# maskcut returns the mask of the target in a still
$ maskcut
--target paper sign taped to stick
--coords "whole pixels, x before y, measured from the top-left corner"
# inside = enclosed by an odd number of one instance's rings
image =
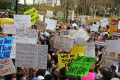
[[[15,33],[16,29],[16,26],[14,25],[9,25],[5,24],[3,27],[3,33],[6,34],[15,34],[16,32]]]
[[[45,30],[47,26],[47,24],[41,21],[39,21],[37,20],[35,24],[35,26],[36,24],[38,28]]]
[[[86,29],[85,31],[83,27],[80,27],[80,29],[78,29],[75,33],[70,36],[70,38],[75,39],[77,37],[83,37],[85,40],[86,41],[91,37],[89,35],[86,31]]]
[[[16,28],[16,32],[15,36],[24,37],[37,39],[38,37],[38,31],[36,30],[24,29]]]
[[[46,16],[48,17],[52,17],[53,15],[53,11],[51,11],[47,10],[47,12]]]
[[[9,74],[16,73],[16,70],[12,61],[12,59],[7,59],[5,60],[0,60],[0,76],[4,76]]]
[[[55,35],[54,38],[53,48],[59,49],[62,48],[64,52],[65,51],[69,53],[73,47],[74,45],[74,39],[67,38],[60,36]]]
[[[31,16],[29,15],[14,15],[14,25],[18,28],[27,28],[31,27]]]
[[[44,45],[32,44],[18,43],[16,45],[16,53],[15,66],[18,67],[25,67],[32,68],[43,69],[47,69],[47,59],[48,49],[48,45]]]
[[[9,18],[0,18],[1,20],[1,28],[3,28],[3,25],[6,24],[12,24],[10,25],[14,24],[14,20]]]
[[[87,76],[90,69],[94,62],[95,62],[96,58],[84,56],[80,56],[76,57],[76,58],[70,66],[67,72],[65,73],[68,75],[82,76]]]
[[[24,43],[37,44],[37,39],[32,38],[20,37],[14,36],[14,38],[11,51],[10,55],[10,59],[11,58],[15,59],[16,53],[16,43]]]
[[[110,25],[110,36],[113,36],[113,31],[117,31],[117,25]]]
[[[80,53],[78,53],[71,55],[73,54],[63,54],[65,53],[61,54],[58,54],[58,60],[59,68],[66,67],[67,71],[69,66],[74,60],[75,60],[77,56],[84,56],[84,52]]]
[[[109,26],[109,23],[108,18],[104,18],[106,19],[101,19],[100,22],[101,22],[101,26],[105,28],[108,24]]]
[[[7,37],[5,38],[0,38],[0,51],[1,55],[0,56],[0,60],[9,59],[10,58],[10,54],[13,41],[14,37]]]
[[[34,8],[27,10],[29,11],[24,12],[25,15],[31,15],[31,25],[34,25],[36,21],[37,20],[41,21],[41,20],[35,8],[33,7]]]

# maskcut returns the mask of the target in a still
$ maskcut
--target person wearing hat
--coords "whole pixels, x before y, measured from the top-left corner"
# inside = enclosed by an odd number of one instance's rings
[[[56,33],[54,34],[60,35],[60,28],[56,28]]]

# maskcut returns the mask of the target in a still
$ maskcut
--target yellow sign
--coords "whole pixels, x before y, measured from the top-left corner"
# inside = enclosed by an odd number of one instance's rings
[[[27,10],[29,11],[24,12],[25,15],[31,15],[31,25],[34,25],[36,21],[36,20],[41,21],[41,19],[38,14],[35,8],[33,7],[34,8]]]
[[[113,36],[113,31],[117,31],[117,25],[110,25],[110,36]]]
[[[85,17],[86,24],[89,24],[90,23],[88,19],[88,17]]]
[[[0,18],[1,24],[1,28],[3,28],[4,24],[14,24],[14,20],[9,18]]]

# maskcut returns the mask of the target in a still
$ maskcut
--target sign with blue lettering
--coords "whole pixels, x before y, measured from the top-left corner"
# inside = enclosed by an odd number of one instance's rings
[[[8,37],[4,38],[0,38],[0,60],[9,59],[10,58],[10,54],[13,41],[14,37]]]

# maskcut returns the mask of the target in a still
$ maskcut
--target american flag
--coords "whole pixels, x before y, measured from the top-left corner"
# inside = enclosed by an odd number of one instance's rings
[[[99,39],[95,39],[95,45],[98,46],[99,44],[100,47],[104,47],[105,45],[105,40]]]
[[[113,36],[118,37],[120,37],[120,31],[113,31]]]

